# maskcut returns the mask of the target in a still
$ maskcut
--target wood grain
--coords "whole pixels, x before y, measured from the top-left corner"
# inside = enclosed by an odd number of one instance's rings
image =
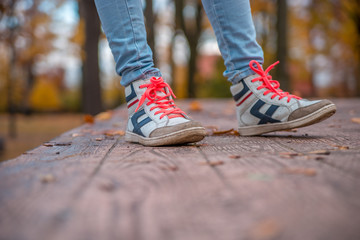
[[[126,123],[126,109],[122,107],[116,110],[111,119],[75,129],[51,141],[52,147],[42,146],[0,165],[0,239],[152,239],[156,240],[183,239],[197,240],[208,239],[331,239],[360,239],[360,125],[350,121],[351,117],[360,117],[359,99],[337,100],[339,112],[332,118],[316,125],[290,132],[279,132],[257,137],[239,137],[231,135],[209,136],[199,143],[185,146],[163,147],[146,147],[125,142],[123,136],[104,136],[105,131],[124,128]],[[217,126],[221,131],[237,127],[231,100],[201,100],[202,111],[189,113],[206,126]],[[187,111],[189,107],[189,101],[180,101],[179,105]],[[55,143],[72,143],[68,145]]]

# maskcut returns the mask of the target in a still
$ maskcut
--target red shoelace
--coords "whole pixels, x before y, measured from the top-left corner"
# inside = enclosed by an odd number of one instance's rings
[[[263,84],[256,89],[260,90],[264,88],[268,89],[263,93],[264,96],[270,93],[272,93],[271,99],[273,99],[277,96],[279,96],[279,100],[285,97],[287,97],[287,102],[290,102],[291,98],[300,99],[302,99],[301,98],[295,95],[290,94],[287,92],[285,92],[279,88],[280,86],[279,82],[275,80],[272,80],[272,76],[268,74],[270,70],[271,70],[280,62],[278,61],[276,62],[271,65],[264,71],[260,64],[255,60],[251,60],[249,64],[251,69],[261,77],[254,78],[251,82],[261,81]],[[253,65],[255,64],[257,68],[256,69]]]
[[[160,117],[161,120],[164,116],[168,116],[168,118],[183,117],[186,115],[181,109],[176,106],[171,96],[175,98],[176,97],[168,84],[160,77],[156,78],[155,76],[150,79],[150,83],[141,85],[140,88],[146,88],[145,94],[143,94],[135,111],[136,112],[143,103],[148,99],[147,105],[156,104],[150,108],[150,112],[156,108],[159,108],[159,110],[155,112],[155,115],[162,113]],[[161,96],[157,93],[162,93]],[[165,92],[167,88],[168,92]]]

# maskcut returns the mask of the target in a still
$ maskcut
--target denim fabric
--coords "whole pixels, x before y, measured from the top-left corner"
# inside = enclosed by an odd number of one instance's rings
[[[144,79],[153,76],[161,76],[160,70],[154,67],[152,52],[147,43],[142,4],[142,0],[95,0],[95,2],[102,25],[103,28],[116,63],[116,71],[121,77],[121,83],[123,86],[127,86],[133,81],[140,79]]]
[[[161,76],[159,69],[155,68],[153,63],[152,52],[146,41],[146,33],[141,0],[95,0],[96,5],[104,31],[106,35],[116,63],[116,71],[122,77],[121,84],[125,86],[136,80],[146,78],[150,76]],[[262,64],[263,62],[263,53],[261,48],[256,41],[256,36],[251,14],[249,0],[202,0],[203,5],[212,26],[215,32],[219,47],[226,66],[225,77],[234,84],[238,83],[242,79],[253,74],[248,65],[251,60],[256,60]]]
[[[262,49],[256,41],[256,34],[252,18],[249,0],[202,0],[203,5],[210,22],[214,30],[216,36],[220,51],[224,60],[226,68],[224,75],[231,82],[235,84],[241,81],[242,79],[254,73],[252,71],[249,67],[250,60],[256,60],[261,64],[263,64],[263,53]]]

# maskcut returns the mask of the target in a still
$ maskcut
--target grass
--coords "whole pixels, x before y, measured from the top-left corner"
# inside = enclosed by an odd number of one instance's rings
[[[81,125],[83,122],[83,115],[79,114],[35,114],[30,116],[18,115],[16,117],[16,128],[17,136],[14,138],[8,138],[8,132],[9,120],[7,114],[0,114],[0,138],[5,139],[5,149],[0,152],[0,161],[2,161],[14,158],[26,151],[34,148],[40,145],[44,142],[48,141],[52,139],[66,131]]]

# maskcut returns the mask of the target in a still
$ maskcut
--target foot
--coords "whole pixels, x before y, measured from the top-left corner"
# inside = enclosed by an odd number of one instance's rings
[[[126,100],[129,113],[129,118],[126,131],[125,140],[131,142],[139,143],[146,146],[158,146],[191,143],[202,140],[207,133],[200,123],[192,120],[179,108],[175,104],[171,96],[175,97],[169,85],[161,78],[152,77],[146,80],[137,80],[125,88]]]
[[[336,107],[331,101],[327,100],[310,101],[288,93],[283,91],[279,87],[279,83],[271,77],[268,73],[278,62],[274,63],[264,71],[261,66],[256,60],[250,61],[250,67],[256,74],[250,76],[242,80],[238,84],[231,86],[231,91],[236,104],[236,111],[239,127],[239,133],[244,136],[259,135],[265,133],[282,130],[287,130],[307,126],[324,120],[328,118],[336,112]]]

